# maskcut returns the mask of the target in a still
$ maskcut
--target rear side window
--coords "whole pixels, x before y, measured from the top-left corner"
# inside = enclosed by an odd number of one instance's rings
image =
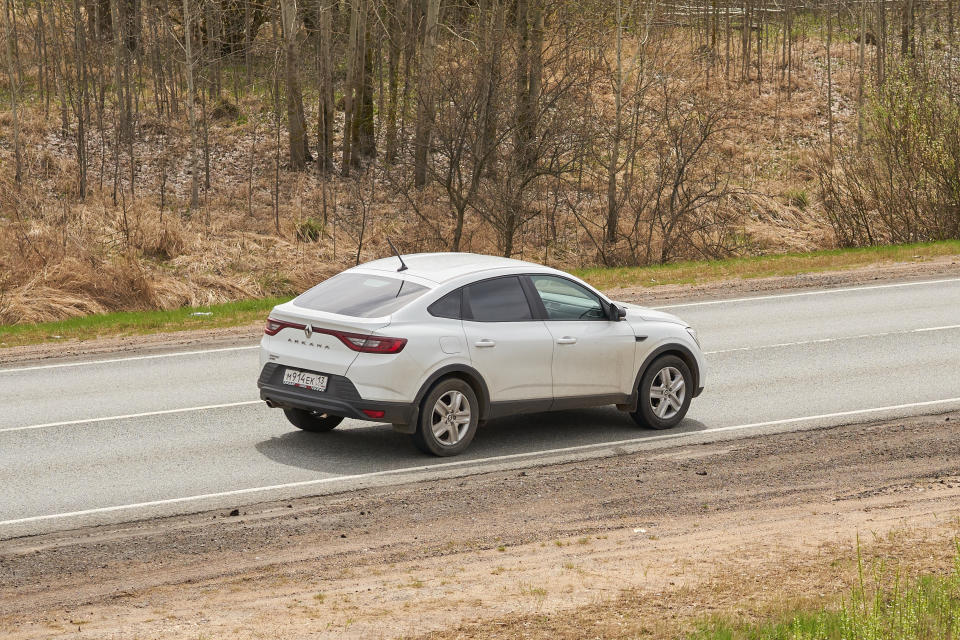
[[[447,294],[432,304],[428,308],[428,312],[435,317],[454,319],[458,320],[462,318],[461,309],[461,297],[462,289],[457,290]]]
[[[507,322],[532,320],[533,316],[526,296],[518,278],[513,276],[492,279],[480,282],[464,287],[464,300],[465,316],[475,321],[488,322]],[[469,316],[465,311],[469,309]]]
[[[383,276],[354,273],[341,273],[325,281],[302,294],[293,301],[295,305],[313,310],[357,317],[378,317],[388,315],[401,308],[427,291],[427,287],[402,279]]]

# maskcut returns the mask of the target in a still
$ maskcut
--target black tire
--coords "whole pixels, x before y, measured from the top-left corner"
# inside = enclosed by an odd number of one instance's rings
[[[283,410],[289,422],[298,428],[310,432],[327,432],[332,430],[338,426],[344,418],[343,417],[291,408]]]
[[[666,355],[655,360],[644,373],[638,387],[638,409],[630,414],[633,420],[640,426],[655,429],[668,429],[677,425],[685,416],[689,408],[693,393],[693,377],[687,364],[678,356]],[[662,389],[672,389],[665,398]],[[682,378],[682,385],[677,386],[677,378]],[[669,380],[670,384],[665,384],[665,380]]]
[[[454,456],[465,450],[475,436],[479,420],[479,404],[475,392],[469,384],[458,378],[447,378],[439,381],[426,395],[421,403],[416,430],[412,437],[415,444],[421,451],[439,456]],[[439,413],[443,407],[450,407],[446,414]],[[457,422],[458,417],[466,422]],[[454,429],[457,433],[454,441]],[[459,406],[459,412],[454,410]],[[448,418],[448,414],[454,417]]]

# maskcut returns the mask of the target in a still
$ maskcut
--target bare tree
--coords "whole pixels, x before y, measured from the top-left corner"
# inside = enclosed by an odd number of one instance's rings
[[[289,144],[290,167],[294,170],[304,170],[307,160],[311,159],[308,146],[302,95],[298,74],[299,57],[297,43],[298,21],[296,0],[281,0],[280,4],[284,42],[287,117]]]
[[[639,16],[634,18],[640,32],[633,43],[635,53],[625,70],[623,58],[623,34],[627,16],[623,14],[622,0],[617,0],[615,39],[615,69],[613,75],[614,113],[612,130],[609,139],[609,154],[606,160],[607,174],[607,204],[606,241],[610,243],[616,242],[622,198],[618,193],[618,176],[634,159],[637,151],[636,140],[637,127],[633,125],[633,134],[625,136],[627,110],[633,102],[633,116],[638,115],[647,86],[652,79],[643,75],[642,66],[650,36],[656,2],[651,0],[647,3],[645,15],[639,23]],[[625,96],[625,90],[629,87],[633,95]],[[625,142],[626,149],[621,149]]]
[[[23,173],[23,166],[19,122],[19,109],[18,100],[20,77],[17,52],[16,35],[13,28],[13,9],[11,0],[6,0],[3,10],[5,37],[7,44],[7,67],[10,89],[11,121],[14,144],[15,166],[15,181],[18,186],[22,183]]]
[[[197,157],[197,131],[195,109],[194,64],[192,50],[191,8],[188,0],[183,0],[184,47],[187,84],[187,101],[188,115],[191,139],[190,144],[191,192],[190,207],[196,209],[199,205],[199,191]]]
[[[317,154],[317,160],[319,169],[324,172],[332,170],[333,166],[333,143],[334,105],[333,100],[334,90],[333,86],[332,31],[332,7],[327,0],[318,0],[318,20],[319,24],[317,48],[318,86]]]
[[[415,186],[420,187],[424,186],[426,179],[426,169],[429,153],[431,128],[435,110],[434,98],[432,89],[434,82],[434,63],[437,35],[437,29],[440,6],[440,0],[427,0],[427,7],[421,63],[419,74],[418,112],[415,136]]]
[[[76,139],[76,147],[78,171],[78,196],[82,200],[86,197],[87,189],[87,175],[86,124],[89,112],[87,66],[86,33],[80,15],[79,0],[73,0],[74,40],[74,52],[76,61],[74,65],[79,96],[74,102],[74,113],[77,120]]]
[[[632,228],[627,237],[638,261],[663,263],[692,251],[698,257],[717,258],[733,250],[727,245],[730,214],[718,206],[731,194],[730,171],[712,151],[712,144],[725,132],[729,119],[729,106],[723,102],[715,103],[693,93],[677,91],[664,81],[658,87],[658,109],[661,119],[654,125],[658,133],[654,145],[657,150],[651,167],[647,167],[629,202],[633,213]]]
[[[833,15],[829,6],[826,8],[827,34],[826,46],[827,64],[827,106],[828,126],[829,148],[832,156],[833,151],[834,139],[833,99],[832,54]]]
[[[344,88],[344,121],[342,145],[342,157],[341,172],[344,177],[349,176],[351,167],[354,162],[353,151],[353,137],[350,133],[353,129],[358,109],[355,91],[363,65],[362,58],[363,45],[361,41],[362,35],[361,31],[362,27],[363,14],[366,9],[366,0],[350,0],[350,9],[349,32],[346,53],[347,70]]]

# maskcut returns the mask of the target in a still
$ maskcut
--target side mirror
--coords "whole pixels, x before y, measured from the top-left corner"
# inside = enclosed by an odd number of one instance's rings
[[[615,303],[611,302],[607,310],[607,315],[609,320],[614,322],[619,321],[626,317],[626,309],[620,306]]]

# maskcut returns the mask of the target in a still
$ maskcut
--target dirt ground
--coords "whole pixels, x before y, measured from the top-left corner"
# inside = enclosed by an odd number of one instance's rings
[[[486,638],[675,637],[704,616],[720,611],[751,617],[800,599],[831,602],[855,574],[857,538],[864,553],[918,570],[946,571],[960,526],[960,411],[950,414],[670,448],[587,461],[379,488],[244,507],[234,516],[227,510],[0,541],[0,636],[7,638],[391,638],[395,637]]]
[[[634,287],[614,289],[606,292],[615,299],[650,306],[691,299],[750,296],[790,289],[836,287],[861,285],[881,281],[933,278],[957,274],[960,268],[957,256],[944,256],[921,262],[882,264],[842,271],[800,274],[795,276],[729,280],[713,282],[697,285],[661,285],[653,287]],[[84,341],[70,340],[52,343],[4,348],[0,350],[0,364],[16,364],[53,358],[74,357],[107,353],[137,352],[227,346],[244,341],[252,342],[262,334],[262,322],[230,328],[104,338]]]

